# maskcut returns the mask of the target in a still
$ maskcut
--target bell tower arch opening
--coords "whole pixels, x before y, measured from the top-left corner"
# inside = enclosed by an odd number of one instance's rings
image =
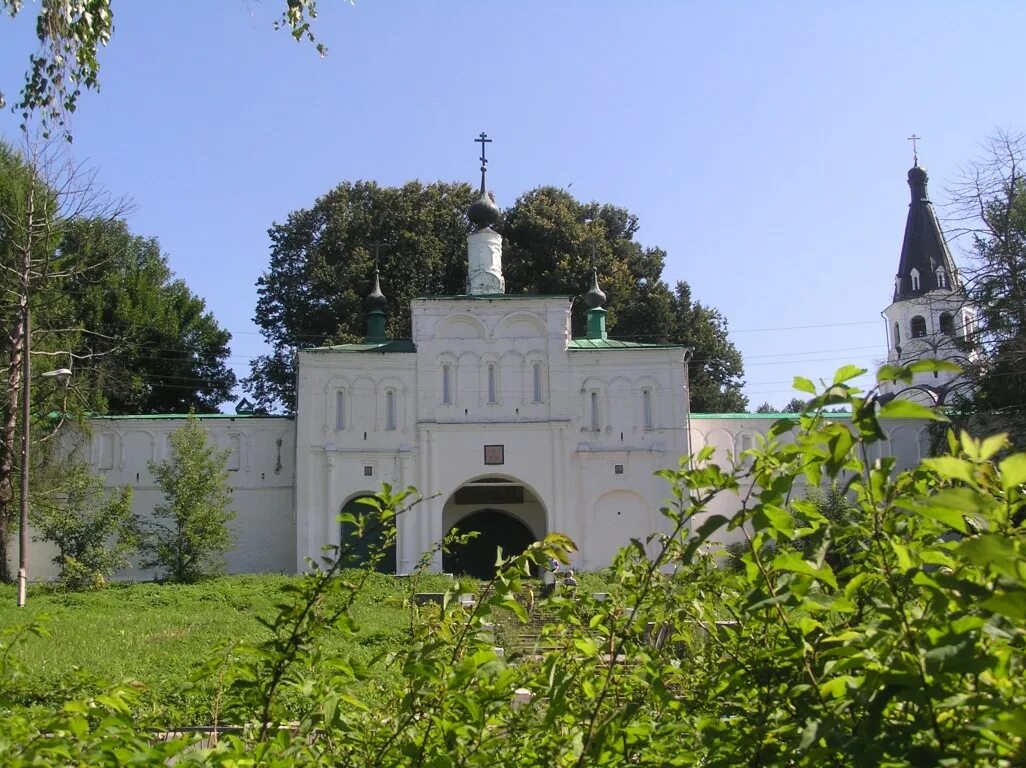
[[[458,576],[463,575],[485,580],[494,577],[497,550],[501,548],[504,556],[519,555],[530,545],[547,534],[547,513],[538,496],[532,489],[515,479],[498,476],[486,476],[466,483],[456,490],[443,507],[443,528],[446,532],[477,533],[464,544],[451,547],[449,552],[443,553],[443,570]]]

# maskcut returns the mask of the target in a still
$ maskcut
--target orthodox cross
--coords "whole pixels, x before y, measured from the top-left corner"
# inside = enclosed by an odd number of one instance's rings
[[[370,244],[373,248],[375,272],[377,272],[379,267],[379,253],[382,243],[377,241]]]
[[[921,140],[922,137],[920,137],[914,133],[906,139],[913,143],[914,157],[914,165],[918,167],[917,142]]]
[[[482,167],[481,170],[484,171],[487,165],[486,152],[486,144],[492,142],[492,140],[488,138],[486,133],[482,132],[474,141],[481,144],[481,155],[480,159],[482,163]]]

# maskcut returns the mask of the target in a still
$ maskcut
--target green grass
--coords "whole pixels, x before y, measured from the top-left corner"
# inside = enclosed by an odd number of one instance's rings
[[[277,612],[276,604],[293,598],[283,590],[297,578],[288,576],[233,576],[191,585],[154,584],[113,584],[103,590],[91,592],[64,592],[46,585],[30,588],[26,609],[17,608],[14,587],[0,585],[0,628],[17,626],[43,618],[49,636],[28,638],[15,653],[27,670],[20,704],[50,706],[63,699],[71,690],[98,691],[104,684],[138,680],[154,693],[154,706],[179,722],[203,721],[209,697],[202,689],[185,695],[191,673],[217,644],[232,640],[248,643],[258,642],[269,634],[257,619],[272,619]],[[345,651],[366,662],[380,650],[399,646],[410,618],[398,603],[412,587],[408,581],[373,573],[352,611],[361,628],[357,638],[346,647],[337,636],[326,641],[332,650]],[[453,586],[451,578],[433,575],[420,578],[420,591],[442,591]]]
[[[109,585],[106,589],[92,592],[67,592],[46,584],[31,587],[26,608],[17,609],[15,588],[0,584],[0,629],[43,618],[49,635],[27,638],[15,653],[26,669],[16,704],[53,708],[70,695],[97,693],[109,684],[132,680],[142,682],[150,692],[148,710],[180,725],[208,723],[214,684],[189,685],[190,676],[216,645],[229,641],[256,643],[269,634],[257,619],[271,619],[277,614],[277,604],[292,598],[285,588],[298,580],[293,576],[231,576],[191,585],[144,583]],[[410,616],[400,602],[413,591],[411,580],[372,573],[352,610],[360,629],[355,638],[329,636],[325,641],[327,651],[344,653],[367,663],[379,652],[397,649],[406,642]],[[418,592],[442,592],[455,586],[451,577],[427,574],[416,582]],[[610,585],[598,574],[579,574],[580,591],[609,591]],[[505,631],[500,627],[500,637],[517,633]]]

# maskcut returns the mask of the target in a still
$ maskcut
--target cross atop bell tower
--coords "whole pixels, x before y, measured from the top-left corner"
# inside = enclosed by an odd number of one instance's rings
[[[914,166],[918,167],[918,161],[917,144],[922,138],[914,133],[905,140],[911,141],[913,145],[914,161]]]

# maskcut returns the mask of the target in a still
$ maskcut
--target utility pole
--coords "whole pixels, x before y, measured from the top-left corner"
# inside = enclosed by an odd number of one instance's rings
[[[30,323],[31,319],[28,292],[26,288],[21,296],[22,306],[23,337],[22,352],[22,412],[20,506],[18,590],[18,607],[24,607],[26,602],[28,552],[29,466],[31,438],[30,433],[31,362],[30,345],[31,332]]]

